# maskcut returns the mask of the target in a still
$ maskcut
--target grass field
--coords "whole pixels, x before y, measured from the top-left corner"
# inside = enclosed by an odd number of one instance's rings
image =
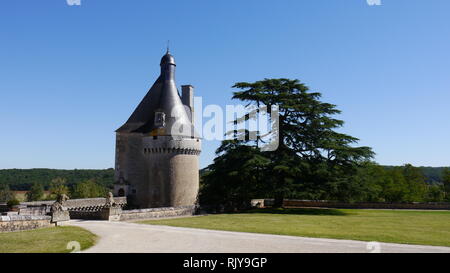
[[[0,253],[59,253],[70,252],[73,250],[67,248],[67,244],[72,241],[80,242],[81,250],[91,247],[97,239],[95,235],[88,231],[78,227],[64,226],[62,227],[53,227],[34,230],[4,233],[0,233]]]
[[[200,228],[219,230],[299,236],[357,240],[444,246],[450,246],[450,211],[416,211],[394,210],[368,210],[346,209],[308,209],[259,209],[244,213],[224,214],[171,219],[143,221],[139,223],[147,224],[164,225],[181,227]]]

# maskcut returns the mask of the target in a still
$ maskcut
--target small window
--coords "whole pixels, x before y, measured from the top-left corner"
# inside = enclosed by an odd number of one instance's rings
[[[160,111],[156,112],[155,113],[155,118],[154,122],[156,127],[160,127],[160,128],[165,126],[165,113]]]

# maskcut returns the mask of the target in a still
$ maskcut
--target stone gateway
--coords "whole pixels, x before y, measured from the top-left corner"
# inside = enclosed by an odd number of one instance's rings
[[[182,97],[178,92],[175,81],[175,70],[176,66],[174,57],[167,51],[160,61],[161,74],[127,121],[116,132],[116,155],[114,195],[119,196],[127,196],[129,205],[139,208],[170,207],[192,206],[196,204],[199,186],[199,168],[198,157],[201,151],[201,140],[194,130],[193,88],[190,84],[182,86]]]

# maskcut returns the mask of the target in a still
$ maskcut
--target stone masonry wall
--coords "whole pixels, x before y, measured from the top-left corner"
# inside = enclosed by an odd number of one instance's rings
[[[64,204],[64,206],[70,209],[82,208],[91,207],[100,207],[104,206],[107,200],[106,198],[101,197],[99,198],[91,198],[71,199],[67,200]],[[50,201],[44,201],[26,202],[22,202],[21,205],[27,208],[43,206],[47,206],[48,208],[52,207],[50,206],[56,201],[54,200]],[[114,201],[118,204],[123,205],[127,203],[127,198],[125,197],[114,197]]]
[[[148,171],[148,180],[144,181],[148,186],[148,191],[144,193],[147,201],[142,200],[141,207],[145,208],[164,207],[174,207],[191,206],[196,204],[199,187],[199,171],[198,156],[201,150],[201,143],[200,139],[194,139],[170,136],[158,136],[156,139],[152,137],[143,137],[143,150],[147,163],[146,168]]]
[[[443,210],[450,210],[450,203],[371,203],[367,202],[353,203],[338,202],[326,201],[297,200],[290,200],[288,199],[283,201],[283,206],[288,207],[312,207],[335,208],[374,209],[404,209]],[[273,203],[273,199],[264,199],[264,206],[271,206]]]
[[[118,182],[121,177],[130,185],[129,200],[128,200],[131,205],[139,207],[145,207],[148,202],[147,198],[149,190],[147,180],[147,172],[145,166],[145,160],[142,145],[142,134],[134,133],[116,133],[116,159],[115,178],[115,182]]]
[[[104,206],[106,202],[106,198],[87,198],[83,199],[71,199],[67,200],[64,204],[64,206],[70,209],[78,208],[95,207],[100,207]],[[114,202],[117,204],[123,205],[127,203],[127,201],[126,197],[114,197]]]
[[[195,215],[195,206],[187,206],[185,207],[178,207],[156,208],[143,209],[133,210],[126,210],[122,211],[122,213],[120,217],[120,221],[137,220],[142,220],[158,218],[167,217],[182,216]]]
[[[0,216],[0,232],[6,232],[19,231],[28,230],[46,227],[53,226],[50,221],[52,217],[48,216],[27,216],[16,215],[12,216]]]

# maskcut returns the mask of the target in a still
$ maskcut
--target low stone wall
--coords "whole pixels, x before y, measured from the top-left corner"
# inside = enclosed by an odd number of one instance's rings
[[[51,216],[34,216],[12,215],[10,216],[0,216],[0,232],[6,232],[19,231],[28,230],[46,227],[52,226],[51,221]]]
[[[12,231],[27,230],[54,225],[59,225],[71,219],[102,220],[115,221],[119,221],[122,212],[122,208],[127,202],[126,197],[114,197],[113,207],[107,204],[108,198],[98,198],[76,199],[68,200],[63,203],[64,207],[51,213],[51,208],[55,201],[23,202],[12,211],[0,212],[0,232]],[[130,217],[140,217],[131,215]]]
[[[25,202],[21,202],[20,204],[21,206],[32,207],[36,207],[44,205],[49,206],[50,206],[57,200],[49,200],[45,201],[39,201]]]
[[[23,207],[19,207],[19,215],[37,215],[35,216],[41,215],[45,215],[49,213],[51,207],[46,205],[41,205],[43,206],[37,206]]]
[[[124,210],[120,216],[120,221],[137,220],[142,220],[158,218],[167,217],[183,216],[194,215],[195,213],[195,206],[189,206],[185,207],[175,207],[153,208],[146,209],[128,210]]]
[[[74,209],[92,207],[100,207],[104,206],[107,200],[106,198],[85,198],[83,199],[70,199],[64,202],[64,206],[70,209]],[[21,206],[30,207],[48,206],[49,208],[56,201],[54,200],[50,201],[43,201],[27,202],[23,202],[20,204]],[[127,202],[127,198],[125,197],[114,197],[114,202],[119,205],[125,205]]]
[[[81,208],[84,209],[89,207],[94,208],[99,207],[103,207],[105,204],[107,200],[106,198],[88,198],[84,199],[70,199],[65,202],[64,205],[66,207],[70,210],[75,209]],[[127,198],[125,197],[114,197],[114,202],[118,205],[125,205],[127,202]]]
[[[122,212],[122,208],[120,207],[106,207],[99,210],[93,211],[82,210],[74,211],[69,211],[70,219],[96,220],[118,221],[120,220],[120,216]]]
[[[298,200],[286,199],[283,203],[283,207],[315,207],[330,208],[334,208],[375,209],[410,209],[433,210],[450,210],[450,203],[420,203],[416,202],[410,203],[378,203],[362,202],[356,203],[334,202],[330,201]],[[264,199],[264,206],[273,206],[273,199]]]

